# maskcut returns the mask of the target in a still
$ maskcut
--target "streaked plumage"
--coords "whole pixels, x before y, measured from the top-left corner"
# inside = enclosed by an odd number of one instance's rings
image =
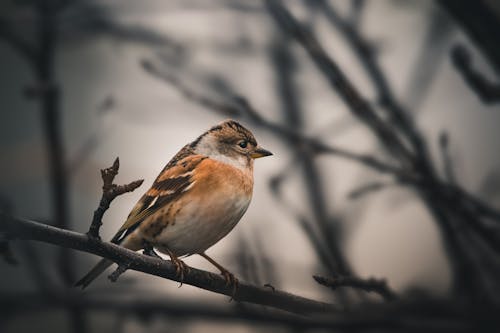
[[[253,186],[253,159],[272,154],[259,147],[252,133],[235,121],[229,120],[215,126],[181,149],[168,163],[158,176],[151,187],[142,197],[134,207],[123,225],[112,239],[113,242],[136,251],[150,245],[169,256],[181,271],[183,264],[177,257],[200,254],[219,268],[226,278],[231,274],[203,253],[231,231],[245,213],[251,201]],[[104,259],[76,284],[85,287],[91,282],[112,263]]]

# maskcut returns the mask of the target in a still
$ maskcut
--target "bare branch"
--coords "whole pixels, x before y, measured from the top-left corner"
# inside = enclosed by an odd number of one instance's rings
[[[489,61],[497,73],[500,74],[500,48],[497,46],[500,45],[500,35],[497,33],[491,33],[500,31],[500,23],[497,12],[494,8],[494,4],[487,1],[450,0],[438,0],[437,3],[453,17],[455,21],[460,27],[471,39]]]
[[[408,172],[396,166],[383,162],[372,156],[363,154],[357,154],[341,148],[326,144],[316,139],[305,136],[291,129],[269,121],[262,117],[244,97],[237,95],[234,96],[232,103],[216,101],[212,98],[199,94],[181,82],[176,76],[161,70],[149,60],[143,60],[141,63],[145,70],[156,77],[170,84],[175,88],[189,100],[223,115],[238,118],[245,118],[252,122],[253,125],[260,127],[288,142],[294,142],[305,150],[309,150],[317,154],[329,154],[333,155],[357,162],[382,173],[387,173],[395,175],[399,178],[409,179],[415,177]]]
[[[388,187],[396,185],[396,183],[392,182],[374,182],[366,184],[365,184],[349,192],[348,197],[349,199],[354,200],[358,199],[368,194],[374,193],[387,188]]]
[[[169,260],[162,260],[134,252],[112,243],[104,242],[89,238],[87,235],[46,225],[33,221],[16,218],[1,214],[0,231],[11,238],[25,240],[35,240],[81,251],[94,254],[113,261],[120,265],[128,265],[129,269],[143,272],[152,275],[179,282],[180,280],[176,273],[175,267]],[[221,294],[232,296],[234,300],[268,306],[294,313],[304,314],[321,313],[329,313],[337,309],[331,304],[316,301],[277,290],[272,291],[268,288],[254,286],[240,282],[235,294],[232,286],[228,286],[224,278],[217,274],[193,268],[184,274],[183,283]]]
[[[111,282],[116,282],[120,276],[128,270],[129,266],[129,264],[119,264],[115,271],[112,272],[108,277]]]
[[[300,44],[309,54],[312,60],[329,82],[332,87],[337,91],[344,101],[349,107],[353,115],[368,127],[372,129],[374,133],[384,145],[387,150],[395,156],[407,161],[411,160],[413,155],[396,134],[389,129],[388,125],[377,113],[373,108],[361,95],[348,79],[338,66],[327,54],[312,33],[302,26],[298,22],[280,2],[275,0],[267,0],[266,3],[270,13],[280,28],[291,37],[297,40]]]
[[[451,183],[456,183],[456,179],[449,150],[449,137],[447,133],[446,132],[442,132],[439,137],[439,144],[443,161],[444,168],[443,166],[445,179]]]
[[[492,104],[500,102],[500,83],[494,83],[489,81],[480,73],[472,67],[472,57],[468,50],[462,45],[455,45],[451,52],[451,58],[454,65],[457,70],[462,76],[464,80],[468,85],[478,96],[484,103]]]
[[[119,167],[119,158],[117,157],[111,167],[101,170],[101,176],[103,181],[102,196],[98,207],[94,212],[92,223],[87,234],[88,236],[96,239],[100,239],[99,230],[102,225],[102,219],[104,214],[109,207],[111,203],[116,197],[128,192],[132,192],[142,184],[144,180],[137,180],[125,185],[117,185],[113,183],[114,179],[118,173]]]
[[[340,287],[350,287],[363,290],[367,292],[373,292],[377,293],[381,296],[387,301],[391,301],[397,299],[396,293],[389,288],[385,280],[372,278],[367,279],[363,279],[355,277],[349,276],[345,276],[325,277],[315,275],[313,276],[314,280],[320,284],[328,287],[334,290]]]
[[[322,11],[333,25],[342,33],[352,48],[373,84],[373,86],[377,93],[377,98],[379,102],[386,110],[390,121],[393,126],[390,130],[397,136],[404,138],[410,142],[413,148],[423,162],[429,158],[426,145],[410,116],[409,112],[397,101],[386,76],[377,62],[377,60],[373,45],[362,36],[355,21],[342,19],[340,15],[333,9],[332,5],[324,0],[316,0],[321,7]],[[346,79],[344,84],[349,83]],[[305,48],[308,47],[302,43]]]

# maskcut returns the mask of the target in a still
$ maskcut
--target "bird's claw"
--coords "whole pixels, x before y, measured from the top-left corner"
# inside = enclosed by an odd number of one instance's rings
[[[175,266],[176,274],[177,277],[180,281],[179,289],[183,284],[184,276],[189,270],[189,267],[181,260],[177,258],[171,258],[171,261],[174,266]]]
[[[239,282],[237,278],[230,272],[226,270],[222,270],[224,271],[221,271],[221,276],[222,274],[226,283],[226,287],[232,286],[232,292],[230,300],[231,301],[233,300],[236,294],[238,288]]]

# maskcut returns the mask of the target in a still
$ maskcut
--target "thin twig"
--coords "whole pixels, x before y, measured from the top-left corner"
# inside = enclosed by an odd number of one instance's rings
[[[454,65],[457,70],[462,76],[464,80],[468,85],[478,96],[484,103],[491,104],[500,102],[500,83],[495,83],[491,82],[487,79],[472,66],[472,56],[466,48],[462,45],[455,45],[451,52],[451,58]]]
[[[452,165],[452,161],[449,150],[449,137],[446,132],[442,132],[439,137],[439,144],[443,161],[443,165],[444,175],[447,181],[451,183],[456,184],[456,178],[454,170]]]
[[[263,128],[271,133],[288,142],[293,142],[298,145],[303,146],[303,149],[308,149],[312,152],[318,154],[329,154],[333,155],[357,162],[367,167],[383,173],[387,173],[395,175],[399,178],[412,178],[413,175],[403,169],[385,162],[381,161],[373,156],[354,153],[339,147],[326,144],[317,139],[305,136],[290,128],[269,121],[262,117],[248,101],[244,97],[237,95],[234,96],[232,103],[217,101],[209,97],[196,92],[181,82],[179,78],[167,72],[162,70],[148,60],[142,60],[142,66],[147,72],[171,85],[175,88],[189,100],[218,113],[231,117],[248,119],[254,126]]]
[[[116,282],[120,276],[128,270],[129,266],[128,264],[119,264],[118,266],[108,277],[111,282]]]
[[[96,239],[100,239],[99,232],[102,222],[103,215],[107,210],[112,202],[116,197],[128,192],[131,192],[143,184],[143,179],[135,181],[125,185],[117,185],[113,183],[114,179],[118,173],[119,167],[119,158],[117,157],[111,167],[101,170],[101,176],[103,181],[102,196],[98,207],[94,212],[93,218],[87,235],[92,238]]]
[[[397,184],[393,182],[383,182],[377,181],[379,182],[374,182],[366,184],[363,185],[350,191],[348,195],[348,198],[352,200],[356,200],[361,198],[368,194],[371,194],[395,185]]]
[[[397,299],[396,293],[389,288],[386,281],[382,279],[368,278],[370,279],[362,279],[357,277],[347,276],[324,277],[315,275],[313,277],[315,281],[322,285],[326,286],[334,290],[340,287],[350,287],[363,290],[367,292],[373,292],[377,293],[385,299],[385,300],[390,301]]]
[[[377,58],[372,44],[364,38],[359,31],[358,25],[350,20],[344,19],[335,11],[331,4],[323,0],[316,0],[321,7],[322,11],[333,25],[342,33],[359,59],[368,76],[372,82],[373,86],[377,93],[377,98],[379,102],[386,110],[390,120],[393,125],[391,129],[396,135],[404,138],[412,144],[413,149],[417,152],[419,156],[427,158],[428,154],[427,149],[423,140],[411,118],[409,112],[403,108],[401,104],[397,101],[386,76],[377,62]]]
[[[339,94],[347,105],[354,116],[374,132],[387,150],[395,156],[400,158],[405,163],[412,160],[413,154],[394,132],[389,129],[388,124],[384,121],[367,101],[363,98],[359,92],[340,69],[338,65],[329,57],[312,33],[301,25],[279,1],[273,0],[266,0],[267,8],[277,24],[285,33],[299,42],[308,53],[315,64],[326,78],[330,84]]]

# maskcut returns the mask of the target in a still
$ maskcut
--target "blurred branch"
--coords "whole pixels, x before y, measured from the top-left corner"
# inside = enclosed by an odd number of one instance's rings
[[[337,27],[351,46],[370,79],[377,94],[377,98],[379,102],[387,111],[390,122],[394,125],[391,129],[395,136],[403,138],[409,141],[420,159],[422,164],[428,157],[428,153],[422,138],[410,117],[410,115],[396,99],[386,76],[377,62],[375,51],[375,47],[364,38],[359,31],[359,25],[349,20],[342,19],[333,8],[332,5],[324,0],[317,0],[322,10],[333,26]],[[309,51],[313,59],[320,59],[329,56],[314,53]],[[339,86],[348,86],[349,82],[346,78],[343,83],[339,81]],[[307,45],[302,40],[302,44],[307,50]],[[346,88],[338,89],[341,94]],[[355,103],[348,104],[353,108]],[[306,38],[313,38],[312,34]],[[353,98],[347,95],[346,99]],[[321,67],[317,61],[316,61],[317,66]],[[357,99],[363,99],[360,95]],[[334,66],[333,60],[329,59]],[[374,113],[375,109],[369,112]],[[338,70],[341,75],[340,69]],[[323,73],[327,74],[324,70]]]
[[[449,137],[447,133],[443,131],[440,135],[439,140],[439,146],[441,150],[442,159],[443,159],[444,170],[444,174],[447,181],[451,183],[456,183],[456,179],[449,150]]]
[[[317,154],[331,154],[360,163],[365,166],[373,169],[382,173],[387,173],[395,175],[400,178],[409,179],[415,176],[403,169],[381,161],[371,155],[357,154],[344,149],[323,143],[319,140],[302,135],[294,130],[267,120],[261,116],[245,98],[239,95],[233,96],[232,102],[222,102],[201,94],[195,91],[183,83],[174,75],[160,69],[150,61],[145,59],[141,61],[142,67],[149,73],[169,84],[176,89],[185,97],[189,100],[211,110],[229,117],[244,118],[249,121],[254,125],[262,128],[279,137],[287,142],[293,142],[305,150],[309,150]]]
[[[352,0],[351,3],[349,14],[349,21],[352,26],[356,28],[360,26],[361,16],[365,7],[367,1],[363,0]]]
[[[103,35],[117,41],[122,42],[141,44],[150,47],[168,49],[174,55],[179,56],[183,54],[185,50],[183,45],[164,32],[158,32],[146,26],[131,23],[125,24],[119,19],[120,15],[120,9],[127,9],[127,3],[106,4],[100,1],[69,1],[72,5],[67,7],[65,11],[61,13],[59,21],[61,28],[61,39],[65,42],[71,43],[79,40],[79,37]]]
[[[36,81],[27,91],[28,97],[37,98],[39,103],[49,164],[53,221],[59,228],[66,228],[69,223],[69,198],[68,183],[62,139],[60,128],[60,94],[59,87],[55,82],[54,67],[55,51],[57,43],[57,18],[58,10],[63,9],[55,1],[38,1],[32,4],[36,17],[36,37],[37,41],[36,48],[32,50],[23,42],[12,35],[8,33],[9,29],[5,23],[0,24],[0,30],[4,29],[4,35],[27,56],[27,62],[32,67]],[[69,284],[73,279],[70,254],[66,249],[60,249],[58,267],[61,273],[64,283]]]
[[[118,196],[133,191],[140,186],[141,186],[144,180],[138,180],[125,185],[117,185],[113,183],[114,179],[118,173],[119,167],[119,159],[116,158],[112,166],[101,170],[101,176],[103,181],[102,196],[98,207],[94,213],[91,225],[87,234],[90,237],[96,239],[100,239],[99,230],[102,224],[102,218],[104,214],[109,207],[112,201]]]
[[[450,191],[450,186],[440,180],[435,170],[423,138],[401,108],[392,100],[384,101],[389,117],[389,124],[363,98],[333,60],[326,53],[312,33],[296,20],[279,0],[266,0],[267,7],[278,25],[288,35],[294,38],[307,52],[315,65],[344,100],[352,113],[374,133],[385,150],[389,152],[409,173],[399,174],[397,181],[409,185],[425,203],[433,214],[440,230],[444,245],[453,267],[454,291],[473,299],[479,294],[493,301],[497,297],[493,290],[500,286],[496,275],[500,268],[498,263],[489,267],[489,273],[483,274],[484,270],[478,269],[485,255],[491,258],[491,253],[486,252],[479,239],[484,240],[498,255],[500,247],[495,245],[495,237],[487,233],[485,223],[477,213],[474,197],[464,190],[456,188]],[[491,282],[487,284],[480,281],[485,278]],[[405,143],[412,145],[409,151]],[[403,134],[407,141],[401,141]]]
[[[348,197],[349,199],[354,200],[358,199],[368,194],[374,193],[392,186],[398,185],[396,183],[392,182],[373,182],[361,186],[349,192]]]
[[[351,83],[337,65],[331,59],[324,50],[310,31],[305,28],[281,5],[280,1],[272,0],[266,0],[266,4],[270,13],[279,27],[288,35],[298,41],[308,53],[315,64],[331,85],[339,94],[350,109],[354,116],[374,132],[386,149],[396,157],[399,157],[405,164],[413,159],[413,154],[400,139],[400,137],[390,130],[389,126],[365,99],[361,95],[358,91]],[[395,119],[400,120],[402,116],[401,114],[394,114]]]
[[[295,131],[267,121],[242,96],[234,95],[231,102],[222,103],[198,93],[184,84],[176,77],[159,69],[149,61],[145,60],[142,64],[145,70],[167,82],[180,91],[188,99],[217,112],[234,117],[244,117],[254,125],[266,129],[287,143],[291,142],[304,152],[309,150],[317,154],[330,154],[343,157],[360,163],[382,173],[393,175],[395,181],[408,186],[415,191],[433,215],[438,226],[453,270],[454,284],[453,290],[458,294],[473,298],[480,294],[487,298],[496,298],[491,288],[500,283],[494,281],[500,268],[498,264],[488,266],[489,273],[483,276],[483,270],[478,269],[481,261],[487,257],[493,260],[492,254],[485,251],[483,240],[497,253],[499,246],[495,245],[496,235],[487,232],[490,227],[482,218],[487,217],[498,218],[497,211],[473,196],[465,190],[442,181],[435,170],[422,135],[400,107],[389,107],[385,105],[387,116],[383,116],[368,103],[354,87],[337,65],[327,54],[312,34],[301,24],[277,0],[267,0],[266,4],[273,17],[284,32],[295,39],[306,50],[316,66],[327,79],[333,89],[339,93],[355,116],[373,132],[386,151],[392,155],[397,166],[380,161],[369,155],[361,155],[327,145],[318,140],[305,137]],[[480,282],[485,279],[492,283]],[[390,103],[397,103],[393,99]]]
[[[495,5],[486,3],[488,2],[484,0],[470,1],[466,0],[438,0],[439,5],[450,14],[461,28],[465,31],[486,57],[500,76],[500,48],[497,46],[500,45],[500,35],[496,32],[500,31],[500,21],[497,12],[490,7]]]
[[[462,76],[464,80],[468,85],[479,97],[484,103],[491,104],[500,102],[500,83],[493,83],[489,81],[472,66],[472,57],[468,50],[462,45],[455,45],[451,52],[451,58],[454,65],[457,70]]]
[[[339,275],[332,277],[325,277],[314,275],[314,280],[320,284],[335,290],[340,287],[350,287],[363,290],[367,292],[374,292],[378,294],[383,297],[387,301],[391,301],[397,299],[396,293],[389,288],[385,280],[372,278],[366,279],[362,279],[357,277],[347,276],[343,276]]]
[[[413,63],[408,81],[402,99],[405,103],[407,108],[411,111],[414,118],[419,110],[423,110],[421,108],[432,90],[434,82],[440,72],[440,67],[448,55],[449,42],[457,30],[455,24],[446,13],[436,6],[428,6],[426,10],[428,21],[425,25],[425,34],[419,48],[416,52],[416,57]]]
[[[112,243],[104,242],[88,237],[87,235],[23,219],[1,215],[0,232],[11,238],[25,240],[35,240],[63,247],[94,254],[113,261],[120,265],[125,265],[130,269],[180,282],[180,278],[177,276],[175,266],[169,261],[155,258],[134,252]],[[221,275],[193,268],[184,274],[183,283],[198,287],[202,289],[229,296],[238,301],[246,302],[269,306],[293,313],[305,314],[320,313],[327,313],[336,310],[333,305],[308,299],[277,290],[273,291],[266,288],[250,285],[240,282],[236,292],[233,296],[233,287],[228,285]]]
[[[348,275],[352,274],[350,266],[345,257],[339,243],[341,237],[336,227],[339,222],[336,218],[331,218],[325,196],[321,172],[317,165],[316,154],[290,140],[288,143],[294,156],[294,160],[298,167],[304,184],[306,202],[313,217],[312,222],[319,236],[310,241],[319,240],[318,246],[324,247],[326,251],[330,253],[330,259],[325,267],[330,273],[337,272]],[[296,60],[290,48],[290,40],[279,35],[271,41],[270,55],[275,71],[275,86],[280,102],[282,117],[286,127],[301,131],[303,127],[303,115],[298,92],[295,82]],[[337,294],[342,303],[346,303],[346,298],[343,292]]]
[[[482,328],[492,328],[499,321],[494,315],[495,308],[487,308],[483,305],[478,305],[475,312],[457,302],[427,299],[407,302],[395,301],[384,304],[367,304],[349,312],[333,313],[323,316],[308,318],[276,312],[257,311],[251,308],[231,307],[178,300],[173,300],[155,295],[140,295],[132,298],[111,296],[95,297],[84,297],[80,294],[64,292],[57,292],[48,297],[27,293],[22,294],[0,293],[0,307],[7,313],[9,318],[14,318],[19,310],[21,313],[46,311],[50,309],[64,309],[70,306],[91,312],[102,314],[111,312],[121,316],[130,315],[140,318],[151,318],[155,316],[163,318],[207,319],[216,322],[244,323],[261,326],[271,326],[295,329],[329,329],[345,331],[371,331],[375,330],[401,332],[469,332]]]

